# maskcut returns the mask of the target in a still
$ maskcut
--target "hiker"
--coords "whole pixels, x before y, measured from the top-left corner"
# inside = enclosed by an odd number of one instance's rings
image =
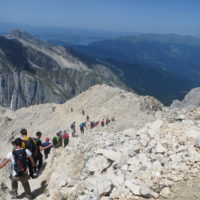
[[[73,112],[73,108],[70,108],[70,111]]]
[[[97,122],[94,122],[94,127],[98,126],[99,125],[99,121],[95,121]]]
[[[38,176],[38,172],[39,173],[43,163],[43,156],[41,152],[43,149],[44,151],[50,149],[52,146],[52,144],[48,144],[50,145],[44,147],[42,144],[41,139],[42,134],[39,130],[37,133],[36,131],[36,141],[37,153],[35,162],[36,166],[37,166],[36,170]],[[37,161],[38,163],[38,167],[37,165]]]
[[[36,140],[34,138],[30,137],[27,136],[27,130],[25,129],[23,129],[19,132],[21,133],[22,143],[22,148],[27,149],[32,153],[32,159],[33,157],[34,161],[36,161],[37,153],[37,147]],[[36,168],[33,168],[32,164],[30,160],[28,160],[29,176],[33,178],[36,178],[37,174],[36,173]]]
[[[6,158],[0,165],[0,169],[7,165],[8,162],[11,162],[12,164],[11,181],[12,189],[10,193],[13,199],[18,197],[18,191],[17,193],[18,187],[18,181],[20,181],[21,182],[25,192],[26,196],[29,200],[33,200],[32,195],[28,179],[29,179],[29,177],[27,171],[28,164],[27,164],[29,159],[33,167],[35,167],[35,163],[32,157],[31,158],[32,153],[27,149],[23,149],[22,146],[22,140],[21,138],[17,138],[14,142],[15,148],[16,149],[8,153]]]
[[[70,128],[71,126],[72,136],[73,137],[75,137],[76,129],[75,125],[75,121],[71,124]]]
[[[111,120],[113,123],[115,121],[115,117],[113,116]]]
[[[60,131],[59,134],[60,139],[61,147],[63,146],[63,142],[62,131]]]
[[[85,115],[85,111],[83,109],[82,111],[82,115]]]
[[[86,127],[86,123],[82,122],[84,123],[82,123],[79,125],[81,134],[84,134],[84,128]]]
[[[101,126],[104,127],[105,125],[104,118],[101,122]]]
[[[110,122],[109,118],[107,117],[106,121],[106,125],[108,125]]]
[[[53,146],[56,148],[62,147],[62,138],[60,136],[60,132],[57,132],[56,136],[54,136],[54,138],[52,140]]]
[[[48,153],[49,154],[52,146],[53,145],[49,142],[49,137],[47,137],[46,136],[45,141],[42,145],[43,147],[47,147],[47,146],[51,145],[50,147],[44,150],[45,159],[49,158],[48,157]]]
[[[69,135],[66,130],[65,130],[63,134],[63,138],[64,146],[65,147],[68,145],[69,141]]]
[[[90,122],[89,121],[89,116],[87,115],[86,117],[86,121]]]
[[[42,134],[39,130],[37,133],[36,131],[36,138],[37,152],[35,163],[37,167],[36,169],[37,173],[39,172],[42,166],[43,162],[43,156],[41,152],[43,149],[42,143],[40,137],[41,139]],[[38,162],[38,166],[37,164]]]

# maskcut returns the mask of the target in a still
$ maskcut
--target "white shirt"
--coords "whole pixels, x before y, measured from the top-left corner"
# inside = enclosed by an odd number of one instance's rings
[[[12,165],[12,176],[16,176],[17,175],[15,171],[14,172],[14,167],[15,161],[13,155],[12,151],[11,153],[10,151],[7,155],[7,159],[9,159],[11,161]],[[27,158],[31,156],[32,154],[28,149],[24,150],[26,151],[27,157]],[[20,149],[15,149],[15,151],[19,150],[23,149],[22,148]]]

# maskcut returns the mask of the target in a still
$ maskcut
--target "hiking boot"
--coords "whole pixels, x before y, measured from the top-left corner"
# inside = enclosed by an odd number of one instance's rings
[[[33,200],[33,197],[30,195],[26,195],[26,198],[29,200]]]
[[[17,199],[18,198],[18,194],[17,191],[12,191],[10,192],[11,198],[12,199]]]
[[[33,179],[37,178],[38,177],[34,174],[29,176]]]

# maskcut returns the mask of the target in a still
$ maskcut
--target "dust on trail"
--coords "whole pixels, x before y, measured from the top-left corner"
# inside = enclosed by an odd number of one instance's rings
[[[191,179],[186,181],[183,180],[174,185],[171,189],[172,193],[171,194],[168,198],[159,198],[159,200],[199,200],[200,198],[200,173],[199,175],[195,177],[191,177]]]

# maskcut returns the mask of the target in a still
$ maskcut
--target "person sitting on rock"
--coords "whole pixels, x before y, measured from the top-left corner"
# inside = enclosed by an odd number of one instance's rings
[[[11,181],[12,189],[10,193],[13,199],[18,197],[18,191],[17,193],[18,187],[18,181],[20,181],[21,182],[25,192],[26,196],[29,200],[33,200],[32,195],[28,179],[29,179],[28,173],[27,172],[28,164],[27,164],[29,159],[30,160],[32,164],[33,167],[35,167],[35,163],[32,157],[31,158],[32,153],[27,149],[23,149],[22,146],[22,140],[21,138],[17,138],[14,142],[15,148],[16,149],[8,153],[6,158],[0,165],[0,169],[7,165],[10,161],[12,164],[12,168]]]

